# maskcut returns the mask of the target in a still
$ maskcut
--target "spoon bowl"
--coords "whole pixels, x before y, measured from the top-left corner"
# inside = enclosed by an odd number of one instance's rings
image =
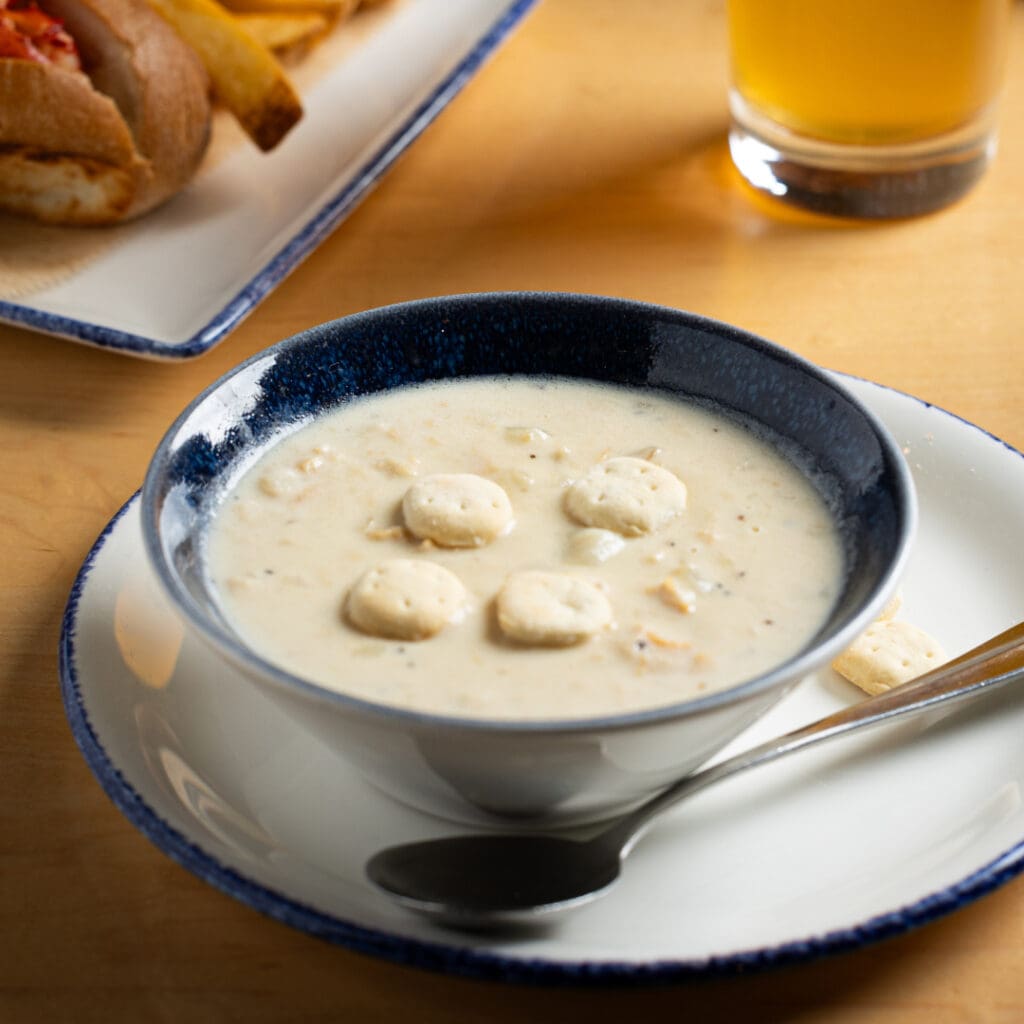
[[[623,861],[657,814],[714,783],[805,748],[859,729],[971,699],[1024,677],[1024,623],[1020,623],[956,659],[914,681],[868,699],[679,780],[586,840],[547,834],[471,834],[398,845],[381,850],[368,861],[365,871],[371,882],[408,909],[448,926],[473,930],[545,925],[561,913],[581,906],[607,892],[620,875]]]
[[[622,862],[619,856],[609,856],[604,845],[555,835],[514,833],[456,836],[401,845],[381,851],[368,862],[365,870],[372,881],[406,907],[455,927],[476,928],[533,925],[554,914],[574,908],[599,896],[619,878]]]

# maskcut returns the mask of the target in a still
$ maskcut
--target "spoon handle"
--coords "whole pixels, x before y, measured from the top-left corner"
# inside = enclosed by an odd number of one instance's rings
[[[753,767],[762,765],[835,736],[968,698],[986,689],[995,689],[1024,675],[1024,621],[963,655],[912,681],[875,696],[757,746],[678,781],[618,821],[594,839],[619,849],[625,857],[652,818],[669,806],[718,781]]]

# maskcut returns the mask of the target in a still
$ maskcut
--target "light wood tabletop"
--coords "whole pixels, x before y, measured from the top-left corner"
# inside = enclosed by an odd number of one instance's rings
[[[950,410],[1021,449],[1024,437],[1024,8],[1016,8],[999,156],[977,189],[954,207],[921,220],[868,224],[836,223],[771,206],[741,185],[726,156],[726,34],[721,0],[551,0],[540,4],[367,199],[225,342],[200,359],[172,364],[145,362],[11,327],[0,327],[0,897],[0,1021],[290,1021],[735,1020],[889,1024],[1024,1021],[1024,880],[1014,880],[963,909],[912,932],[853,952],[766,973],[634,989],[541,988],[455,978],[388,963],[325,943],[275,922],[206,885],[154,847],[108,802],[75,745],[63,712],[56,673],[61,613],[77,570],[99,532],[138,485],[164,428],[198,391],[252,352],[316,323],[387,303],[437,294],[524,289],[576,291],[644,299],[709,315],[757,332],[827,367],[884,383]]]

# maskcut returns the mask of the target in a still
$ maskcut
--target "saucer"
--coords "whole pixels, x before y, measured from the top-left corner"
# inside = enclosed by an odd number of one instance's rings
[[[459,934],[408,914],[369,886],[362,866],[376,850],[394,843],[458,832],[458,828],[396,803],[370,786],[340,757],[286,719],[263,696],[186,629],[164,598],[143,554],[136,494],[105,529],[84,563],[68,601],[62,634],[60,671],[65,708],[74,736],[100,784],[130,822],[181,865],[219,889],[288,925],[373,956],[454,973],[503,979],[578,983],[662,981],[684,976],[737,973],[855,948],[927,922],[988,892],[1024,869],[1024,687],[1000,691],[961,710],[881,727],[724,782],[667,812],[631,853],[620,881],[605,897],[567,916],[547,932],[513,937]],[[920,495],[921,528],[903,586],[902,616],[936,636],[952,657],[1024,618],[1024,552],[1018,538],[1024,517],[1024,456],[978,428],[921,401],[868,382],[845,381],[883,419],[905,450]],[[719,756],[724,757],[856,701],[862,694],[828,670],[810,677]]]

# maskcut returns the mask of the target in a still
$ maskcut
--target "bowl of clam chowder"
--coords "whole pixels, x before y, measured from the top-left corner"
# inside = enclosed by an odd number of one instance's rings
[[[809,673],[829,662],[872,621],[898,584],[912,538],[917,510],[909,474],[894,439],[835,376],[754,335],[689,313],[630,301],[579,295],[508,293],[431,299],[355,314],[274,345],[228,373],[188,406],[161,441],[146,477],[142,502],[146,548],[161,582],[190,628],[301,724],[393,797],[454,821],[557,824],[599,819],[634,803],[713,756]]]

